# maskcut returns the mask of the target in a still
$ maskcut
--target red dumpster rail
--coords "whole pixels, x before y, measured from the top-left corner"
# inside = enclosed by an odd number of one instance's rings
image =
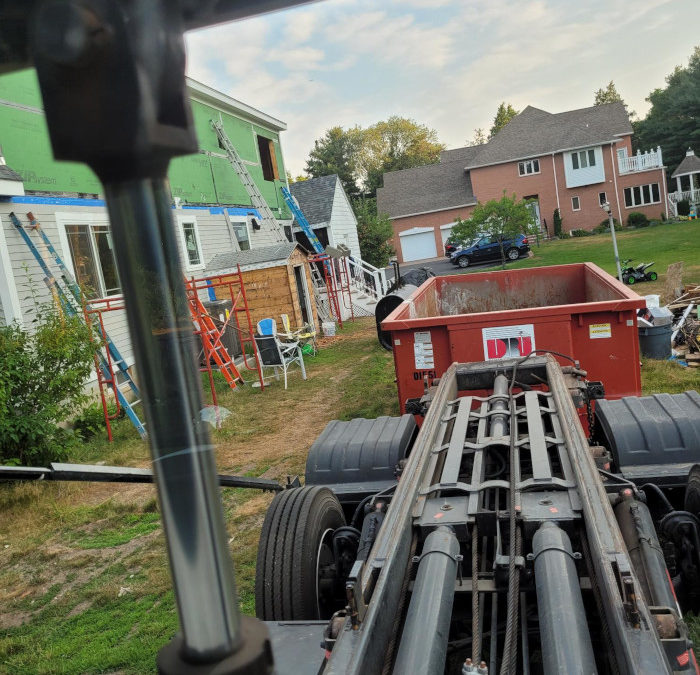
[[[591,380],[599,380],[604,383],[607,399],[641,394],[641,381],[636,310],[645,306],[644,299],[591,262],[547,267],[478,273],[430,278],[422,285],[381,323],[382,329],[391,333],[401,413],[405,412],[405,400],[422,396],[425,378],[431,381],[442,374],[452,362],[480,361],[523,356],[536,349],[557,351],[579,360]]]

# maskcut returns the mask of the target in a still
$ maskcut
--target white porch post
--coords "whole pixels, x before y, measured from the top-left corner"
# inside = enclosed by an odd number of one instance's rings
[[[677,193],[678,192],[682,192],[681,183],[681,178],[680,176],[676,176]]]

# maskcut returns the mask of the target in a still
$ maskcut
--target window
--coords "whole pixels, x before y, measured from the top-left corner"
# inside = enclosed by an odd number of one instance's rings
[[[660,203],[660,191],[658,182],[624,189],[625,206],[628,208],[650,204]]]
[[[247,224],[247,220],[241,220],[235,221],[231,220],[231,225],[240,249],[241,251],[250,250],[251,247],[250,242],[250,237]]]
[[[279,180],[279,174],[274,147],[274,143],[271,139],[258,135],[257,140],[264,180],[268,181]]]
[[[186,218],[179,216],[178,221],[184,254],[185,269],[200,268],[204,266],[203,256],[198,231],[196,220],[190,217]]]
[[[520,161],[518,167],[520,176],[540,173],[539,159],[533,159],[535,160]]]
[[[596,166],[596,161],[594,149],[585,150],[571,153],[572,165],[574,170],[581,168],[593,167]]]
[[[88,298],[92,299],[120,294],[121,290],[113,249],[112,239],[109,225],[77,224],[66,224],[65,228],[76,279],[79,285]]]
[[[579,211],[580,209],[580,200],[578,196],[574,196],[573,198],[572,196],[572,210],[575,211]]]
[[[601,206],[607,202],[606,192],[599,192],[599,203]]]

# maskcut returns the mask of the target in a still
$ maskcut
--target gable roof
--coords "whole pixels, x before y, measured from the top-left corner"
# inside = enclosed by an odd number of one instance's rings
[[[487,143],[476,147],[478,151],[465,163],[466,168],[473,168],[507,162],[565,150],[600,144],[613,141],[618,136],[632,133],[632,127],[622,101],[553,114],[529,105],[505,126]]]
[[[338,178],[336,174],[293,183],[289,186],[291,194],[296,198],[303,213],[311,226],[330,223],[334,197]]]
[[[207,265],[207,271],[233,270],[240,264],[241,271],[277,266],[285,263],[297,246],[296,242],[284,242],[271,246],[256,248],[244,251],[220,253],[213,257]]]
[[[692,173],[700,172],[700,158],[696,156],[692,150],[689,150],[685,157],[671,176],[673,178],[680,175],[684,175]]]
[[[464,170],[464,154],[454,151],[444,151],[440,156],[456,157],[459,161],[448,161],[384,174],[384,187],[377,189],[377,213],[386,213],[392,218],[463,206],[476,203],[469,174]],[[461,150],[472,150],[472,148],[462,148]]]

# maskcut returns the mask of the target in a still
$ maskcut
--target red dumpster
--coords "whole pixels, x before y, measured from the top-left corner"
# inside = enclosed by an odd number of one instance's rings
[[[426,376],[429,381],[441,375],[452,362],[471,362],[523,356],[534,350],[553,350],[577,359],[591,380],[601,380],[605,386],[606,398],[616,399],[624,396],[641,394],[641,381],[636,310],[645,306],[645,300],[594,264],[582,263],[528,269],[486,272],[430,278],[391,313],[381,324],[383,330],[391,332],[401,413],[405,412],[405,400],[422,396]],[[570,365],[566,359],[558,358],[562,365]]]

